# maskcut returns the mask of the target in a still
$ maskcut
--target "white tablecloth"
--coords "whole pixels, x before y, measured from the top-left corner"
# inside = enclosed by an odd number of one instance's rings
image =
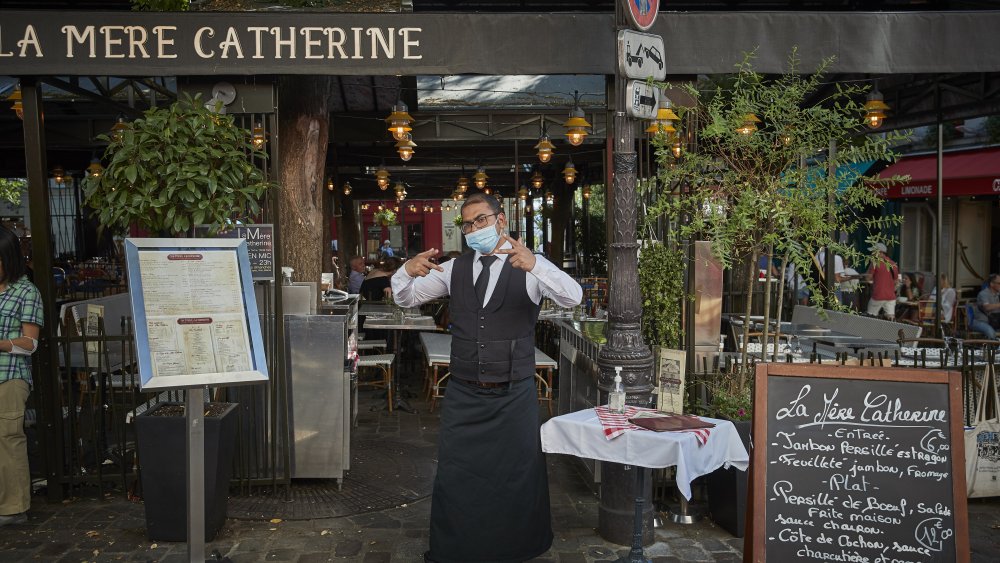
[[[740,470],[747,470],[749,458],[732,422],[702,417],[707,421],[715,423],[706,444],[700,447],[693,432],[658,432],[643,430],[629,431],[611,440],[605,438],[601,424],[592,408],[552,418],[541,426],[541,443],[544,452],[574,455],[578,457],[650,468],[677,467],[677,488],[687,499],[691,498],[691,480],[722,467],[734,467]]]

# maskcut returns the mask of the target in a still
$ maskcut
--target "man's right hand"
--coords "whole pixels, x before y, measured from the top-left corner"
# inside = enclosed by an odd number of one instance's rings
[[[407,261],[404,265],[405,270],[408,275],[412,277],[423,277],[429,274],[431,269],[443,272],[444,270],[442,267],[432,262],[430,259],[438,254],[438,249],[432,248],[424,252],[418,254],[413,258]]]

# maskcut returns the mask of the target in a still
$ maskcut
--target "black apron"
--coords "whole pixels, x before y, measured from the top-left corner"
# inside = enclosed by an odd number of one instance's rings
[[[552,538],[547,474],[544,455],[541,451],[536,388],[532,377],[513,382],[509,389],[505,387],[485,389],[471,386],[452,377],[443,402],[439,440],[439,460],[432,498],[429,559],[441,563],[520,563],[541,555],[550,549]]]

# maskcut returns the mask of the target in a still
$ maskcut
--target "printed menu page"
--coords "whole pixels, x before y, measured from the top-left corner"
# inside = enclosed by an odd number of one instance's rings
[[[140,251],[139,264],[151,358],[154,376],[163,376],[250,371],[252,366],[249,337],[244,308],[237,254],[229,250],[167,251]]]

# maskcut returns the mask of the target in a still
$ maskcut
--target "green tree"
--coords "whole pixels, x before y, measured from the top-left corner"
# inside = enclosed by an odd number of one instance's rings
[[[713,251],[725,267],[756,262],[763,253],[792,261],[807,279],[816,251],[825,246],[855,264],[867,264],[871,258],[832,237],[835,232],[864,237],[870,243],[891,242],[884,233],[901,220],[896,216],[863,218],[859,211],[882,203],[869,183],[891,183],[904,179],[881,180],[863,176],[847,183],[843,173],[829,174],[826,169],[842,170],[836,166],[875,160],[895,160],[890,147],[905,135],[891,132],[881,136],[864,134],[862,101],[866,88],[853,83],[835,84],[819,99],[823,75],[833,59],[826,59],[813,74],[800,74],[798,57],[793,50],[785,74],[765,77],[752,69],[753,54],[747,54],[734,75],[687,86],[688,93],[697,101],[692,108],[678,108],[681,119],[700,126],[687,134],[697,137],[697,150],[675,159],[670,150],[673,138],[661,132],[654,140],[659,167],[658,178],[661,189],[647,213],[647,222],[666,217],[679,226],[675,234],[679,239],[708,238],[712,243]],[[808,279],[815,306],[839,307],[833,296],[821,291],[817,281]],[[747,318],[750,313],[756,267],[750,267],[745,287]],[[810,166],[819,152],[834,147],[823,166]],[[747,342],[749,323],[745,325],[743,342]],[[744,372],[738,383],[741,387],[746,384]],[[745,346],[742,365],[747,365]]]
[[[0,199],[6,200],[15,205],[20,203],[23,194],[27,187],[27,180],[22,178],[0,178]]]

